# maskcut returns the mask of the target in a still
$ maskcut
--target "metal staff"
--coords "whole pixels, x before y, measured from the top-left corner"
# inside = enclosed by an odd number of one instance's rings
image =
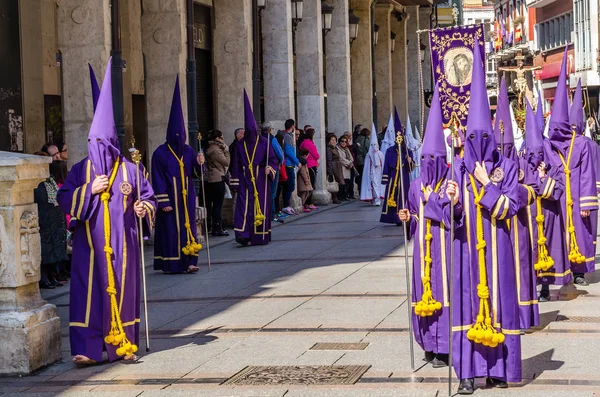
[[[207,253],[208,271],[211,272],[211,259],[209,239],[209,233],[207,221],[208,215],[208,209],[206,205],[205,190],[204,173],[202,168],[200,174],[202,189],[203,207],[205,212],[204,217],[204,222],[206,238],[205,244],[207,249]],[[204,155],[201,145],[202,137],[200,132],[197,136],[198,141],[199,149]],[[206,157],[205,162],[206,164]]]
[[[450,257],[449,266],[449,274],[450,276],[448,292],[449,294],[448,298],[449,306],[449,330],[448,379],[448,395],[453,396],[452,389],[453,377],[452,372],[453,368],[452,363],[452,356],[453,318],[452,313],[453,307],[452,303],[453,285],[454,250],[454,195],[451,195],[450,208],[450,248],[449,253]],[[459,135],[456,132],[456,124],[452,123],[453,127],[451,134],[450,176],[451,174],[450,180],[454,182],[454,159],[455,153],[454,138]]]
[[[267,212],[267,201],[268,185],[269,177],[268,179],[268,174],[265,174],[265,189],[264,208],[264,212],[265,218],[263,221],[263,240],[265,239],[267,218],[266,216]],[[266,160],[265,169],[268,170],[269,164],[269,159],[270,141],[271,139],[270,130],[267,130],[267,145]]]
[[[500,120],[499,122],[500,138],[501,142],[500,143],[500,151],[503,156],[504,154],[504,125],[503,120]]]
[[[144,306],[145,334],[146,332],[146,352],[150,352],[149,331],[148,318],[147,295],[145,268],[144,248],[143,239],[143,231],[142,218],[138,217],[138,232],[140,248],[141,265],[142,283]],[[132,161],[136,164],[137,186],[137,199],[141,204],[141,182],[140,169],[139,165],[141,160],[141,155],[139,151],[133,147],[130,149]]]
[[[415,370],[414,357],[414,352],[412,332],[412,303],[410,269],[409,270],[407,230],[406,222],[403,222],[403,230],[404,246],[407,292],[407,305],[408,313],[409,335],[409,344],[411,360],[411,370]],[[397,131],[396,142],[398,145],[398,154],[400,157],[399,165],[400,165],[398,172],[399,172],[401,201],[402,209],[405,209],[405,194],[403,178],[402,144],[403,140],[402,132]]]

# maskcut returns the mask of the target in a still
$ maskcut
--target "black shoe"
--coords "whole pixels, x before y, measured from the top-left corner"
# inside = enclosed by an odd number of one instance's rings
[[[235,241],[244,247],[248,246],[248,242],[249,243],[247,239],[241,237],[237,237]]]
[[[217,231],[213,231],[212,234],[213,237],[228,237],[229,235],[229,233],[223,230],[219,230]]]
[[[42,289],[55,289],[55,286],[47,281],[44,280],[39,282],[39,287]]]
[[[458,394],[461,395],[470,395],[474,393],[474,379],[472,378],[468,378],[466,379],[462,379],[460,382],[458,389]]]
[[[547,302],[551,301],[550,291],[542,289],[540,292],[538,299],[539,302]]]
[[[589,282],[586,280],[584,276],[576,276],[574,280],[574,284],[576,285],[583,286],[589,286]]]
[[[435,368],[443,368],[448,366],[448,355],[444,354],[437,354],[431,362],[434,369]]]
[[[55,286],[56,287],[62,287],[64,285],[63,283],[59,281],[53,276],[54,277],[49,278],[49,283]]]
[[[486,378],[486,386],[496,388],[501,388],[503,389],[508,388],[508,383],[505,381],[493,378]]]
[[[432,352],[427,352],[426,350],[424,357],[423,356],[423,361],[428,362],[432,362],[434,360],[435,356],[436,355]]]

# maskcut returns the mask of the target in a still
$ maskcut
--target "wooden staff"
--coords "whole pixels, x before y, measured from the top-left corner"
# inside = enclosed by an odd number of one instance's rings
[[[265,218],[263,221],[263,240],[265,239],[266,233],[265,228],[266,230],[267,216],[267,199],[269,176],[266,172],[265,175],[265,187],[264,208],[264,212]],[[267,143],[266,160],[265,169],[268,170],[269,164],[269,155],[271,135],[270,134],[270,130],[267,130]]]
[[[208,271],[211,272],[211,259],[209,239],[209,233],[207,221],[208,213],[208,209],[206,203],[205,192],[204,173],[201,165],[200,175],[202,188],[202,193],[204,213],[204,222],[206,239],[205,243],[207,250],[207,255]],[[202,137],[201,133],[198,133],[197,136],[199,148],[199,151],[204,155],[201,145]],[[206,156],[204,156],[204,163],[206,164]]]
[[[144,307],[144,313],[146,341],[146,352],[150,352],[149,332],[147,298],[147,291],[145,269],[144,247],[143,238],[143,229],[142,218],[138,217],[138,231],[140,250],[142,283]],[[139,165],[141,160],[141,155],[139,151],[133,147],[130,149],[132,161],[136,164],[137,188],[137,199],[141,204],[141,182],[142,178],[140,174],[140,169]]]
[[[406,277],[407,301],[409,332],[409,343],[411,362],[411,370],[415,370],[414,357],[414,350],[412,332],[412,308],[411,281],[408,254],[408,243],[406,222],[403,222],[403,230],[405,262]],[[400,185],[401,203],[402,209],[406,209],[405,202],[405,189],[403,179],[402,150],[401,146],[403,141],[403,137],[401,131],[397,131],[396,142],[398,145],[398,156],[400,156],[399,164],[400,166],[398,171],[399,173],[398,177],[400,180]]]

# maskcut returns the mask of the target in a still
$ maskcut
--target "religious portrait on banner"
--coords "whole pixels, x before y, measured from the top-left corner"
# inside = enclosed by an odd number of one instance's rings
[[[459,124],[462,129],[466,129],[470,95],[470,86],[472,79],[473,62],[475,50],[481,51],[482,59],[485,59],[484,38],[483,24],[464,26],[456,26],[445,28],[433,29],[429,34],[433,74],[435,82],[439,84],[440,101],[442,105],[442,117],[444,126],[449,126],[451,120]]]

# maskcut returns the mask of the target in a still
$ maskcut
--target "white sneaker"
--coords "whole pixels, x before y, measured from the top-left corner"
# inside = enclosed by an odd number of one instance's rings
[[[290,207],[287,207],[282,209],[282,212],[289,215],[295,215],[295,211]]]

